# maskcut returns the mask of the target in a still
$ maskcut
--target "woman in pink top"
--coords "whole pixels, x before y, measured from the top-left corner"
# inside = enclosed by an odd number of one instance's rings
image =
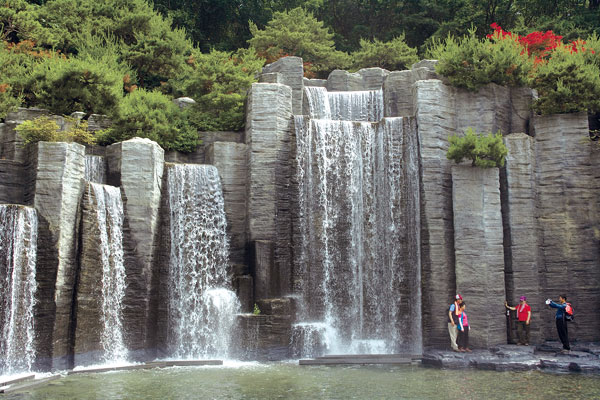
[[[457,342],[458,348],[460,352],[470,352],[472,351],[468,348],[469,334],[470,329],[467,315],[465,311],[466,305],[464,301],[460,306],[460,310],[459,321],[457,328],[458,328],[458,335]]]

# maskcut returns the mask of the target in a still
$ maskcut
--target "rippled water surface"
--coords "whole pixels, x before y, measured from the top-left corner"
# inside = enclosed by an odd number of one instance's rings
[[[600,399],[600,378],[596,375],[563,375],[535,372],[502,372],[467,370],[444,370],[414,366],[384,367],[347,367],[299,366],[295,364],[276,363],[270,364],[248,364],[217,367],[180,367],[122,372],[71,375],[26,392],[4,395],[6,399],[233,399],[571,399]]]

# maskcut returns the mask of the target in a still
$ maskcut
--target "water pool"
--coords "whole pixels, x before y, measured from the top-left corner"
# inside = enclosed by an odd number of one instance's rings
[[[597,375],[555,374],[534,371],[520,372],[497,372],[491,371],[438,369],[415,366],[376,367],[358,366],[346,367],[312,366],[308,367],[290,363],[255,364],[227,364],[221,367],[177,367],[161,369],[70,375],[42,386],[25,391],[4,395],[3,399],[162,399],[432,399],[591,399],[600,398],[600,380]]]

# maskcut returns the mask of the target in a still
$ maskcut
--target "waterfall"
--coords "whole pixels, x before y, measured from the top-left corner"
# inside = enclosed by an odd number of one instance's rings
[[[168,284],[169,302],[169,319],[168,342],[175,357],[182,358],[195,358],[228,357],[232,342],[232,335],[237,313],[240,309],[239,301],[232,290],[228,273],[229,247],[226,234],[226,219],[220,179],[216,168],[208,165],[176,164],[168,167],[167,177],[168,183],[168,198],[170,213],[170,237],[171,243]]]
[[[314,118],[326,114],[318,110],[309,117],[299,116],[295,118],[297,145],[297,176],[299,192],[299,251],[297,271],[301,278],[306,311],[302,318],[306,321],[321,320],[337,332],[337,339],[331,340],[328,351],[338,353],[421,351],[420,264],[419,175],[416,130],[411,120],[400,118],[381,118],[380,91],[329,93],[329,109],[333,119]],[[307,90],[308,105],[323,104],[323,88]],[[362,119],[362,122],[344,120],[348,118]]]
[[[88,182],[102,183],[102,184],[106,182],[106,162],[104,157],[95,155],[85,155],[85,173],[84,177]]]
[[[314,119],[335,120],[379,122],[383,117],[384,104],[383,103],[383,91],[379,90],[344,92],[328,92],[324,87],[306,87],[305,89],[309,115]]]
[[[36,288],[36,268],[37,246],[37,214],[35,209],[16,205],[0,205],[0,327],[1,331],[0,344],[0,375],[6,375],[31,371],[35,359],[34,336],[34,311]]]
[[[125,346],[123,336],[123,300],[125,296],[126,280],[126,274],[123,259],[123,246],[122,242],[123,222],[123,206],[120,189],[116,187],[94,183],[90,184],[94,194],[96,214],[99,232],[102,273],[101,283],[102,293],[101,309],[102,331],[100,337],[100,343],[103,350],[103,361],[108,363],[123,362],[127,360],[128,352]],[[92,196],[89,201],[93,201]]]

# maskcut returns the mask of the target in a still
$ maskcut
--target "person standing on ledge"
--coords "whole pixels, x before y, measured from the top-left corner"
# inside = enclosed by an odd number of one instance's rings
[[[546,304],[553,308],[557,309],[555,317],[557,330],[560,340],[563,344],[563,348],[562,352],[566,353],[570,351],[570,346],[569,342],[566,315],[567,298],[566,295],[560,295],[558,304],[550,299],[546,299]]]
[[[457,337],[458,332],[457,327],[460,309],[460,304],[462,301],[462,297],[460,294],[456,294],[454,303],[450,305],[448,313],[448,329],[450,337],[452,349],[456,352],[458,352]]]
[[[465,311],[466,306],[465,302],[461,302],[459,307],[459,322],[457,327],[458,329],[458,334],[457,343],[459,352],[471,352],[468,346],[469,338],[469,331],[470,329],[467,315]]]
[[[527,300],[526,296],[521,296],[519,305],[515,307],[509,306],[505,301],[505,307],[510,310],[517,311],[517,316],[518,320],[517,325],[518,345],[529,345],[530,337],[530,331],[531,309],[525,300]]]

